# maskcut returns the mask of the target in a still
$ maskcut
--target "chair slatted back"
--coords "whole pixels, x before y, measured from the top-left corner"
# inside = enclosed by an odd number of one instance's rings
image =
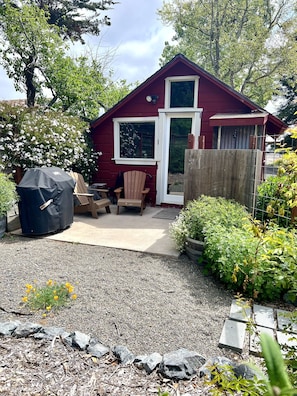
[[[88,189],[86,184],[82,175],[76,172],[70,171],[72,172],[69,172],[70,175],[76,182],[74,190],[74,193],[81,193],[83,194],[88,193]],[[81,205],[88,205],[89,203],[89,201],[87,197],[86,196],[78,195],[77,194],[77,199],[78,199]]]
[[[146,173],[139,171],[128,171],[124,173],[124,195],[126,199],[142,199],[142,192],[144,189],[146,177]]]

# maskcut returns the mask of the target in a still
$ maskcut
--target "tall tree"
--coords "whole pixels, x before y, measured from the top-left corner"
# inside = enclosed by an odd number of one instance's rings
[[[15,7],[10,1],[5,1],[5,5],[0,8],[0,54],[1,62],[9,77],[13,79],[16,89],[20,91],[26,91],[28,107],[33,107],[35,103],[36,92],[41,89],[41,80],[46,80],[45,67],[48,63],[53,63],[54,59],[64,52],[65,45],[58,33],[58,28],[53,25],[49,25],[44,11],[35,6],[29,5],[24,5],[20,8]]]
[[[279,90],[279,94],[283,97],[283,102],[278,110],[277,116],[285,122],[290,125],[297,124],[297,75],[292,76],[286,76],[280,81],[281,85]]]
[[[87,121],[97,117],[100,108],[106,110],[128,93],[131,88],[124,80],[116,83],[112,82],[112,73],[108,71],[106,61],[108,54],[104,53],[104,59],[91,53],[74,59],[67,55],[68,44],[60,37],[59,26],[48,24],[48,14],[35,5],[31,4],[24,4],[20,7],[16,7],[11,1],[6,0],[4,5],[0,10],[0,62],[5,69],[9,77],[13,79],[17,90],[26,92],[28,107],[34,107],[36,98],[47,107],[54,107],[72,114],[78,115]]]
[[[100,57],[91,53],[74,59],[68,56],[61,56],[55,59],[53,63],[49,63],[46,67],[47,78],[46,83],[46,87],[51,91],[52,99],[48,102],[48,97],[44,97],[44,103],[48,103],[48,107],[54,107],[74,115],[78,115],[87,121],[91,120],[98,117],[100,109],[106,111],[126,95],[128,94],[133,85],[128,85],[125,80],[113,82],[111,71],[106,77],[103,63]]]
[[[80,41],[84,43],[83,35],[85,34],[100,35],[100,25],[110,25],[111,23],[110,18],[106,15],[100,15],[119,2],[112,0],[99,0],[95,1],[87,0],[11,0],[10,3],[17,8],[26,5],[32,5],[36,6],[48,14],[48,23],[59,27],[59,32],[61,37],[75,41]],[[7,0],[0,0],[0,7],[4,6],[7,2]]]
[[[294,6],[294,0],[199,0],[173,0],[165,4],[158,12],[164,24],[172,26],[175,32],[172,45],[166,42],[160,63],[163,64],[175,55],[180,52],[235,89],[251,98],[261,105],[265,105],[271,97],[282,72],[286,59],[287,38],[285,28],[289,22],[295,18]]]

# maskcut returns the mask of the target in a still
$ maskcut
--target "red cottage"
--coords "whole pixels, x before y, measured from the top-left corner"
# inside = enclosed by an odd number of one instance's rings
[[[184,164],[184,153],[186,148],[246,149],[254,147],[264,151],[265,135],[278,135],[287,127],[284,123],[195,64],[182,55],[178,55],[103,115],[91,124],[92,136],[96,150],[101,151],[102,155],[99,159],[99,170],[94,178],[94,182],[104,182],[111,188],[115,186],[119,173],[134,169],[142,170],[147,173],[147,186],[151,188],[147,199],[151,205],[183,205],[183,194],[182,183]]]

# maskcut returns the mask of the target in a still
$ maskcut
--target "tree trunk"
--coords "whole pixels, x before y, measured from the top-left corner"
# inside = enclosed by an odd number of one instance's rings
[[[29,62],[26,67],[25,72],[25,82],[26,86],[27,104],[28,107],[34,107],[35,104],[36,88],[34,84],[34,73],[35,69],[33,61],[33,57],[29,57]]]

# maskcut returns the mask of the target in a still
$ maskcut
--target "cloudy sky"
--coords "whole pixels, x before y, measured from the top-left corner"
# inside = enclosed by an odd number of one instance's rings
[[[96,50],[100,48],[112,54],[108,61],[108,65],[114,70],[114,79],[126,79],[128,82],[143,81],[159,69],[159,59],[164,47],[164,42],[172,37],[172,31],[168,28],[164,27],[156,14],[157,9],[162,8],[163,0],[117,0],[121,3],[115,5],[113,10],[108,11],[108,15],[111,19],[112,26],[103,29],[102,34],[98,37],[88,37],[88,46]],[[0,66],[0,99],[13,99],[26,97],[25,95],[15,91],[12,83],[5,74],[4,70]]]

